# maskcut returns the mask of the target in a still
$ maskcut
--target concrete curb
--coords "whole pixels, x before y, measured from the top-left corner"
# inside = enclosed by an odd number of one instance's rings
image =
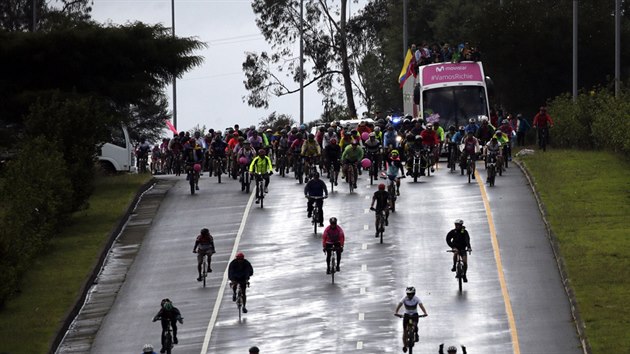
[[[101,250],[99,258],[92,268],[91,274],[81,288],[73,307],[68,312],[60,325],[57,333],[51,342],[48,353],[51,354],[58,352],[63,343],[67,339],[66,337],[71,331],[71,327],[81,314],[82,310],[92,297],[93,288],[98,284],[98,278],[104,269],[108,258],[116,241],[123,237],[126,229],[130,226],[135,215],[140,213],[145,214],[142,210],[143,198],[144,195],[158,185],[163,184],[169,180],[160,180],[153,178],[148,182],[141,186],[133,200],[128,206],[126,211],[112,231],[106,243]],[[100,324],[100,320],[95,322],[94,318],[90,319],[92,329],[97,330]],[[85,352],[90,350],[83,345],[74,348],[79,352]],[[173,184],[166,186],[160,196],[162,198]],[[91,332],[90,330],[81,330],[85,334]],[[143,225],[148,227],[148,224],[142,223]]]
[[[571,308],[571,312],[582,347],[584,354],[592,354],[592,350],[585,331],[585,325],[581,317],[574,291],[571,286],[566,269],[564,259],[560,253],[558,240],[547,219],[547,214],[546,209],[534,184],[533,179],[526,167],[522,162],[513,160],[513,163],[519,167],[525,176],[529,184],[536,199],[537,204],[547,231],[547,235],[553,251],[563,284],[564,288],[569,300]]]

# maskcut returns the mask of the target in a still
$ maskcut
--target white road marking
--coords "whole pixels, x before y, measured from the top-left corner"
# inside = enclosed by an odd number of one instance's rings
[[[363,349],[363,343],[362,341],[358,341],[356,347],[356,349]]]
[[[363,313],[359,313],[359,321],[363,321],[365,318],[365,314]]]
[[[364,209],[364,213],[367,214],[369,213],[370,209]]]
[[[364,225],[364,230],[368,230],[369,229],[369,225],[365,224]]]
[[[368,271],[367,270],[367,265],[365,264],[364,263],[361,267],[361,271],[364,272]]]
[[[366,289],[365,287],[361,287],[360,289],[360,293],[361,295],[366,294]]]
[[[363,243],[362,246],[362,250],[366,250],[368,248],[368,244],[367,243]]]
[[[368,195],[364,197],[366,198],[365,199],[369,200],[370,198],[370,196]]]
[[[206,332],[201,352],[201,354],[205,354],[208,352],[208,348],[211,337],[212,331],[215,325],[222,300],[228,279],[228,267],[226,267],[223,275],[223,279],[219,290],[217,296],[213,310]],[[230,260],[235,258],[239,245],[251,207],[255,197],[255,193],[252,193],[246,207],[235,239],[234,244],[230,258]]]

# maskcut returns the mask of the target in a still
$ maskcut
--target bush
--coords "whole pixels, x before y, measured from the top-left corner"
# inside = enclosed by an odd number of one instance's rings
[[[562,95],[555,98],[549,105],[549,111],[555,123],[552,135],[554,145],[565,148],[592,148],[612,150],[617,152],[630,153],[630,92],[625,91],[616,99],[610,89],[604,88],[600,88],[587,92],[583,92],[579,94],[575,104],[570,95]]]
[[[42,250],[48,241],[64,222],[71,209],[72,189],[63,155],[43,136],[24,142],[18,156],[7,164],[0,187],[0,192],[3,196],[2,213],[0,217],[0,305],[16,290],[19,277],[32,257]]]

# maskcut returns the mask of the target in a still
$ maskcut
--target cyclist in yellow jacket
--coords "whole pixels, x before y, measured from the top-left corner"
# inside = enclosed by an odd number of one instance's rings
[[[270,181],[269,179],[269,175],[273,174],[272,163],[270,159],[267,155],[266,150],[262,148],[258,150],[258,155],[252,161],[249,167],[250,174],[254,175],[258,178],[263,178],[265,181],[264,191],[268,194],[268,186]]]

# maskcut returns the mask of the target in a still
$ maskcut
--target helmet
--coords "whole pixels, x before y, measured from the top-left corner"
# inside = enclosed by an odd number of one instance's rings
[[[326,130],[331,133],[335,131],[334,128],[330,127]]]
[[[205,228],[204,228],[202,229],[201,229],[200,233],[204,235],[209,235],[209,229]]]
[[[248,140],[244,140],[243,143],[245,145],[249,145],[252,143]]]
[[[330,224],[335,225],[337,224],[337,218],[335,217],[331,217],[329,220]]]
[[[344,130],[344,136],[351,135],[351,132],[347,130]]]
[[[415,287],[411,286],[406,288],[406,294],[415,294],[416,292],[416,291]]]
[[[456,219],[454,222],[454,224],[458,224],[463,225],[463,223],[464,223],[462,219]]]
[[[432,123],[428,123],[426,126],[426,128],[432,128],[433,126],[433,124]]]
[[[422,139],[423,138],[419,135],[416,135],[415,138],[416,141],[421,141]]]
[[[457,348],[454,346],[449,346],[447,350],[447,353],[455,353],[457,352]]]
[[[391,155],[396,156],[400,155],[399,154],[398,150],[395,149],[391,151]]]
[[[329,142],[334,145],[335,144],[337,144],[337,140],[335,138],[331,138]]]
[[[267,155],[266,154],[266,150],[264,149],[259,149],[258,151],[258,155],[263,156]]]
[[[306,125],[302,124],[301,126],[300,124],[300,130],[306,130]]]
[[[382,129],[378,126],[377,125],[374,129],[375,132],[380,132],[381,130]]]
[[[143,353],[153,353],[154,348],[153,347],[151,344],[145,344],[143,347]]]
[[[385,190],[385,186],[386,188],[385,184],[382,183],[378,185],[378,190]]]
[[[302,133],[298,133],[296,136],[297,139],[302,139],[303,137]]]
[[[167,311],[169,311],[173,309],[173,307],[172,302],[168,299],[163,299],[162,302],[162,308]]]
[[[507,119],[503,119],[501,123],[503,124],[507,124],[508,122],[508,120]]]
[[[259,348],[255,346],[254,346],[250,348],[249,349],[249,353],[252,354],[259,353]]]
[[[314,172],[313,174],[312,172],[312,178],[319,178],[320,176],[318,172]]]
[[[235,258],[238,259],[243,259],[245,258],[244,253],[240,252],[237,253]]]
[[[369,133],[369,135],[370,138],[375,138],[376,136],[377,135],[373,132]]]
[[[470,118],[469,121],[469,123],[475,123],[476,122],[475,118]]]
[[[448,129],[450,131],[455,131],[456,129],[457,128],[453,125],[450,125]]]
[[[350,143],[354,146],[358,145],[358,141],[355,139]]]
[[[462,131],[466,129],[465,128],[464,126],[459,126],[458,130]]]
[[[308,135],[308,139],[311,140],[315,138],[315,135],[311,133],[309,134]]]

